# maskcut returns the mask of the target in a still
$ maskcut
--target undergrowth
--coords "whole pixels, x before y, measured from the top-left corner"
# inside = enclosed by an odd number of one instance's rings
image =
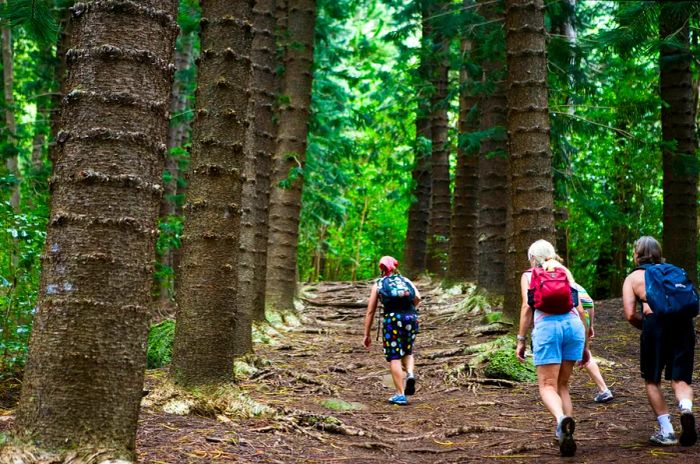
[[[175,330],[175,320],[166,320],[150,327],[148,340],[147,355],[147,368],[151,369],[163,367],[171,362],[172,358],[172,349]]]

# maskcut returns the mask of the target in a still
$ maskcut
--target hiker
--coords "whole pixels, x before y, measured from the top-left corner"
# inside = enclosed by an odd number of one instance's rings
[[[557,255],[553,245],[545,240],[538,240],[531,245],[528,251],[528,258],[532,267],[521,275],[521,289],[522,301],[516,351],[516,355],[521,362],[525,362],[526,332],[534,324],[532,332],[532,348],[537,375],[540,396],[544,404],[557,421],[555,434],[562,456],[573,456],[577,448],[573,437],[575,422],[572,416],[573,410],[569,390],[569,380],[576,362],[587,363],[589,354],[587,342],[583,309],[571,288],[571,283],[575,281],[569,270],[556,260]],[[542,285],[546,280],[548,285]]]
[[[583,366],[586,370],[590,378],[595,384],[598,390],[594,398],[594,402],[599,403],[606,403],[612,401],[614,397],[603,378],[597,363],[588,348],[588,363]],[[584,312],[586,327],[588,331],[588,338],[590,339],[595,337],[593,325],[595,314],[594,303],[592,298],[588,292],[579,284],[574,282],[571,286],[578,292],[578,297]]]
[[[420,292],[410,280],[400,275],[398,271],[398,261],[390,256],[383,256],[380,261],[379,266],[382,276],[372,287],[364,322],[364,347],[369,349],[371,345],[370,331],[379,300],[383,302],[382,329],[383,351],[386,359],[390,364],[390,369],[396,392],[388,401],[393,404],[402,405],[408,405],[407,395],[413,395],[415,391],[414,357],[412,353],[416,336],[418,332],[418,319],[416,308],[421,300]],[[405,385],[404,382],[404,368],[406,372]]]
[[[663,306],[668,300],[668,293],[662,295],[662,303],[657,298],[659,291],[655,284],[658,270],[673,269],[680,270],[687,281],[684,271],[663,262],[661,246],[657,240],[650,236],[643,236],[634,243],[634,262],[637,267],[626,277],[623,286],[623,308],[626,321],[641,331],[640,342],[640,361],[641,375],[645,382],[647,396],[652,409],[657,417],[659,428],[650,438],[650,442],[660,445],[674,445],[678,443],[670,417],[669,411],[660,386],[662,372],[665,368],[665,378],[670,381],[678,403],[681,428],[680,442],[681,446],[691,446],[697,441],[697,434],[694,415],[692,411],[693,393],[691,386],[694,360],[695,332],[693,318],[697,311],[697,299],[695,304],[694,313],[670,316],[664,313],[669,309]],[[692,283],[677,283],[684,289],[692,287]]]

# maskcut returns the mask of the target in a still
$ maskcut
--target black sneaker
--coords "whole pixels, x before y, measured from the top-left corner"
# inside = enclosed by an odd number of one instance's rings
[[[405,387],[404,391],[405,395],[413,395],[415,392],[415,385],[416,381],[414,376],[410,376],[406,378]]]
[[[691,411],[686,409],[681,412],[680,420],[681,424],[681,432],[679,440],[681,446],[691,446],[695,444],[697,440],[697,435],[696,424],[694,416]]]
[[[575,430],[575,422],[573,418],[566,416],[562,419],[560,424],[559,447],[561,456],[566,457],[574,456],[577,447],[573,437],[573,434]]]

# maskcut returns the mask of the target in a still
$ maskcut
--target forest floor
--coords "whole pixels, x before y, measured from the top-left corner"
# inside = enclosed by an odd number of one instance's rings
[[[620,299],[597,302],[597,334],[591,347],[596,358],[602,358],[601,369],[616,398],[603,406],[592,401],[595,389],[585,372],[577,370],[571,383],[578,450],[574,458],[561,458],[553,438],[554,424],[539,399],[535,383],[493,382],[469,370],[450,376],[473,357],[457,349],[497,337],[478,333],[484,315],[456,318],[449,310],[464,298],[418,282],[424,296],[416,354],[417,389],[408,406],[389,405],[386,400],[393,393],[387,364],[375,339],[369,352],[362,347],[362,322],[370,283],[320,283],[305,289],[304,325],[279,333],[272,344],[256,346],[256,357],[267,361],[251,376],[238,383],[247,396],[277,412],[244,419],[234,414],[177,415],[165,413],[161,408],[143,406],[136,446],[140,461],[155,464],[237,462],[272,463],[353,463],[560,462],[700,462],[700,444],[690,448],[649,446],[647,439],[656,426],[638,372],[638,332],[623,320]],[[155,388],[162,373],[150,371],[146,388]],[[353,409],[341,411],[329,406],[340,400]],[[9,415],[0,421],[0,431],[12,423]],[[669,403],[674,405],[668,384],[664,386]],[[677,413],[673,419],[678,428]]]

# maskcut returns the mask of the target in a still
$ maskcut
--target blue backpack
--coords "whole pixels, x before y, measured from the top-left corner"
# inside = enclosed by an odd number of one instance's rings
[[[696,289],[684,270],[671,264],[664,263],[651,265],[642,265],[637,268],[645,270],[645,278],[646,300],[654,312],[660,316],[679,316],[691,318],[697,316],[700,308],[698,294]]]
[[[415,292],[413,287],[405,278],[398,274],[395,274],[381,278],[378,284],[378,292],[380,300],[383,304],[385,312],[389,311],[406,312],[413,310],[413,303],[415,296]]]

